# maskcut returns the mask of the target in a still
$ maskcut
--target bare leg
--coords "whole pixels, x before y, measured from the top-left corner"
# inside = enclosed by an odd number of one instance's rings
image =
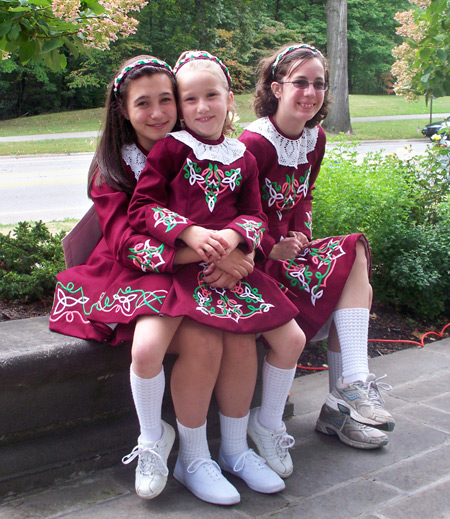
[[[156,316],[142,316],[137,321],[134,334],[131,353],[132,355],[132,368],[134,373],[141,378],[153,378],[161,372],[164,356],[173,337],[182,321],[183,317],[172,318]]]
[[[270,349],[266,359],[269,364],[280,369],[288,369],[295,368],[301,354],[305,345],[306,339],[304,333],[294,320],[274,330],[262,333],[270,345]]]
[[[215,390],[215,394],[221,412],[224,416],[239,418],[246,416],[248,414],[254,391],[257,375],[257,359],[255,337],[254,335],[241,335],[228,333],[224,333],[224,349],[222,363],[216,385]]]
[[[212,328],[203,326],[188,318],[184,318],[183,322],[173,339],[169,352],[179,354],[171,374],[171,392],[176,415],[179,422],[187,428],[196,428],[204,425],[209,407],[212,394],[220,368],[222,357],[222,332]]]

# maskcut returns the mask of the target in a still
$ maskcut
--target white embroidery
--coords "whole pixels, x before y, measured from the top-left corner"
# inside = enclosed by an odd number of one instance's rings
[[[146,161],[146,155],[134,144],[127,144],[123,146],[121,151],[122,157],[124,161],[132,170],[137,181],[139,178],[140,174],[144,168]]]
[[[228,138],[226,136],[222,143],[209,145],[201,142],[185,130],[177,132],[170,133],[171,136],[190,147],[193,151],[195,156],[198,160],[209,160],[228,165],[241,158],[242,158],[246,150],[246,148],[244,144],[236,139]]]
[[[299,165],[308,163],[307,154],[311,152],[315,149],[317,143],[319,128],[305,128],[298,139],[290,139],[280,134],[274,126],[268,117],[263,117],[251,123],[245,130],[262,135],[274,146],[277,153],[279,165],[283,166],[296,167]]]

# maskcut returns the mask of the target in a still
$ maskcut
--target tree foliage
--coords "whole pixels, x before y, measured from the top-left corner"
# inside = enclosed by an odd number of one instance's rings
[[[396,13],[396,18],[401,24],[398,33],[406,40],[392,51],[397,60],[392,67],[392,72],[396,77],[395,92],[409,99],[415,99],[420,95],[425,95],[427,102],[430,96],[437,97],[444,96],[450,92],[450,69],[449,65],[450,45],[450,0],[409,0],[413,7],[410,11]]]
[[[123,60],[138,54],[153,54],[173,64],[182,51],[192,48],[203,48],[220,56],[230,68],[233,78],[233,89],[238,92],[251,90],[254,86],[256,65],[259,59],[286,43],[302,41],[314,45],[325,53],[327,46],[325,0],[218,0],[211,2],[204,0],[153,0],[136,14],[137,31],[125,38],[110,39],[108,52],[86,46],[90,41],[82,33],[75,35],[52,32],[54,49],[42,54],[36,54],[23,66],[21,62],[26,53],[20,54],[20,44],[26,47],[33,36],[24,30],[19,37],[6,18],[14,15],[15,25],[21,27],[19,13],[25,17],[38,17],[31,12],[44,2],[51,21],[41,22],[37,27],[68,28],[52,11],[55,0],[0,0],[0,49],[5,50],[7,45],[12,58],[0,62],[0,119],[55,110],[92,108],[103,105],[106,86]],[[402,40],[395,32],[398,24],[393,18],[394,13],[409,6],[408,0],[348,0],[348,72],[350,93],[382,94],[394,59],[390,50]],[[76,2],[80,5],[80,20],[75,24],[78,30],[82,25],[81,11],[89,6],[89,21],[99,20],[94,15],[93,4],[105,7],[107,0],[93,0],[85,3],[75,0],[57,0],[68,9]],[[55,66],[66,63],[66,69],[52,70],[45,62]],[[116,4],[130,5],[138,0],[115,0]],[[37,45],[44,46],[45,35],[41,34]],[[20,5],[25,11],[10,11]],[[120,33],[116,28],[113,32],[116,37]]]
[[[23,66],[32,60],[37,61],[43,59],[51,69],[65,68],[67,63],[66,54],[60,50],[64,46],[76,57],[90,47],[107,49],[111,41],[117,40],[119,34],[126,36],[136,31],[137,21],[127,15],[131,11],[137,11],[148,3],[143,0],[0,0],[0,49],[3,60],[14,54]]]

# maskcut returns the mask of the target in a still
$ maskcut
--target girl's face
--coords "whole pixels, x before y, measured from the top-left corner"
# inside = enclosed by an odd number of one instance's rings
[[[179,108],[185,123],[186,127],[195,132],[199,136],[209,140],[218,140],[222,134],[227,112],[232,109],[233,99],[233,94],[226,89],[220,79],[214,74],[205,70],[192,72],[188,70],[182,73],[177,77],[177,81],[179,97]]]
[[[321,108],[324,100],[325,90],[316,90],[312,83],[316,81],[325,82],[325,72],[322,62],[317,58],[312,58],[297,64],[294,63],[289,75],[284,77],[280,83],[276,82],[272,83],[271,87],[274,94],[278,99],[278,107],[274,117],[275,122],[282,132],[291,137],[298,137],[302,132],[307,121],[313,118]],[[310,83],[307,89],[299,89],[293,84],[289,82],[301,79],[309,81]]]
[[[128,119],[135,130],[138,142],[145,150],[150,151],[154,144],[172,130],[177,120],[177,107],[172,84],[168,76],[163,73],[157,73],[150,76],[143,76],[130,82],[127,89],[126,101],[125,105],[126,111],[125,117]]]

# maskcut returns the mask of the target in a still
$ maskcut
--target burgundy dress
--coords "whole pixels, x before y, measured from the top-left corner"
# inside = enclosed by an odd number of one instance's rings
[[[243,251],[262,254],[260,243],[266,224],[266,218],[262,210],[258,184],[258,173],[255,159],[238,140],[222,137],[215,142],[201,139],[189,131],[174,132],[156,144],[148,157],[146,166],[143,170],[129,206],[129,220],[137,232],[151,235],[172,248],[176,248],[183,243],[177,238],[181,231],[193,224],[216,230],[228,228],[236,231],[244,238]],[[172,276],[173,283],[162,305],[161,313],[171,316],[188,316],[202,324],[237,333],[257,333],[276,328],[292,319],[298,310],[289,300],[274,280],[258,269],[238,283],[233,290],[212,288],[203,281],[203,271],[206,265],[202,263],[194,263],[177,268]]]
[[[115,325],[119,323],[131,323],[142,308],[149,314],[159,314],[163,302],[171,285],[171,276],[162,273],[172,271],[175,250],[147,235],[140,235],[129,226],[127,212],[130,199],[127,194],[113,189],[105,182],[99,186],[94,182],[92,196],[103,234],[90,256],[84,264],[70,268],[58,274],[53,306],[50,317],[50,329],[63,334],[100,341],[106,340],[112,344],[132,338],[133,326]],[[130,177],[136,181],[145,164],[146,153],[135,145],[125,145],[121,153]],[[143,276],[149,277],[144,289],[138,284]]]
[[[312,129],[305,128],[298,139],[292,139],[281,133],[270,117],[265,117],[252,122],[239,138],[256,158],[259,170],[260,193],[264,211],[267,216],[269,228],[262,241],[264,252],[268,256],[274,244],[287,237],[289,231],[300,231],[312,240],[312,193],[324,154],[326,138],[324,130],[319,126]],[[281,283],[285,284],[295,296],[292,300],[298,308],[296,319],[309,340],[313,339],[322,327],[326,325],[340,297],[356,256],[356,243],[361,240],[365,246],[370,270],[370,252],[367,240],[362,233],[313,240],[294,260],[266,260],[258,264],[260,268]]]

